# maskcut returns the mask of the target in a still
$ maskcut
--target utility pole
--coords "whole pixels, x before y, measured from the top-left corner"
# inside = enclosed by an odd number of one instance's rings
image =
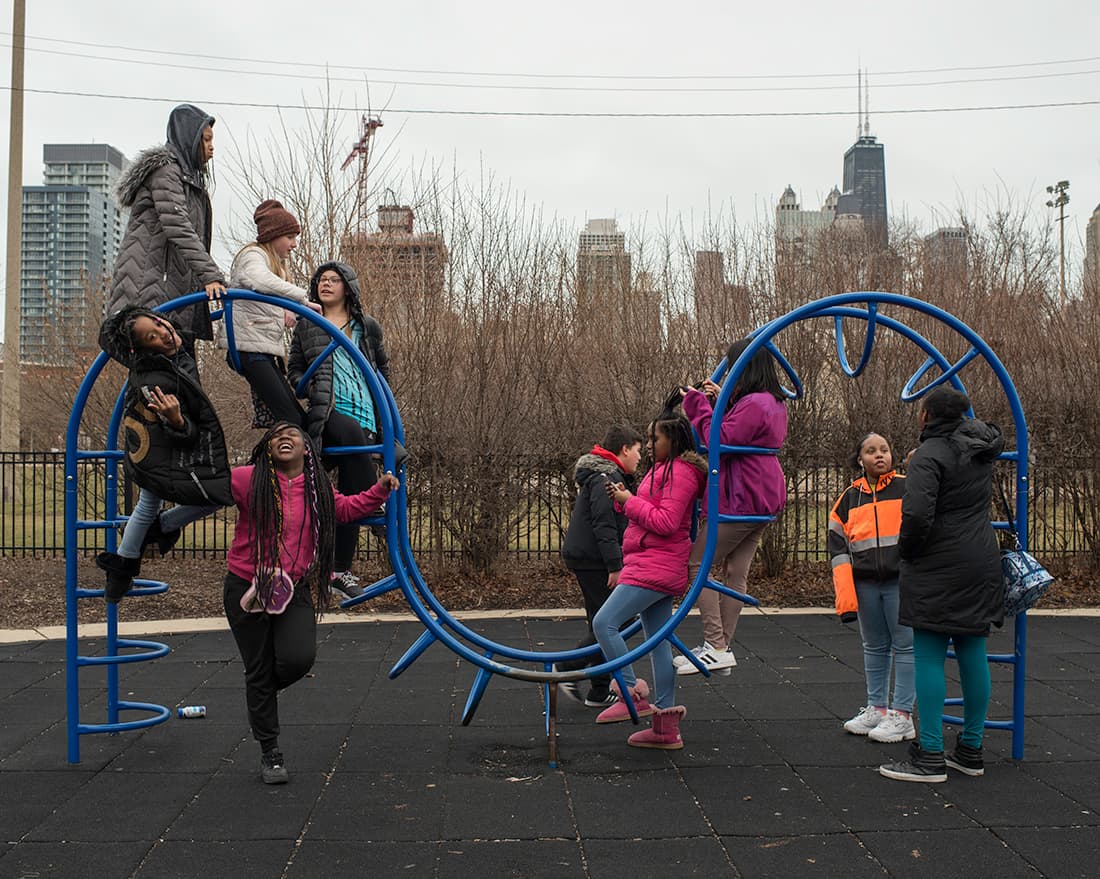
[[[1070,184],[1068,180],[1062,180],[1052,186],[1047,186],[1045,191],[1053,197],[1045,203],[1047,207],[1057,207],[1059,211],[1058,219],[1060,236],[1060,294],[1062,303],[1066,304],[1067,298],[1065,271],[1064,212],[1065,205],[1069,203],[1070,199],[1068,192]]]
[[[9,139],[9,176],[8,183],[4,355],[2,382],[2,403],[0,407],[0,450],[16,452],[20,450],[21,403],[20,374],[20,307],[22,178],[23,166],[24,51],[25,45],[25,0],[14,0],[13,11]],[[15,490],[14,484],[4,490],[6,494]]]

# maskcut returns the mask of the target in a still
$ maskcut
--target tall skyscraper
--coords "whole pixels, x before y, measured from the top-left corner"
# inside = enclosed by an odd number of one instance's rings
[[[120,151],[106,144],[49,144],[44,146],[44,185],[22,187],[21,361],[32,363],[67,363],[75,359],[74,347],[88,342],[101,318],[101,298],[115,261],[128,213],[119,209],[112,190],[127,161]]]
[[[888,244],[888,226],[884,148],[870,132],[868,87],[865,79],[861,75],[858,105],[859,121],[857,128],[857,140],[844,154],[842,192],[837,205],[837,215],[858,215],[862,217],[867,234],[884,249]]]
[[[1086,250],[1083,281],[1084,295],[1096,298],[1100,296],[1100,205],[1098,205],[1091,215],[1087,223],[1085,239]]]
[[[946,279],[965,280],[968,272],[968,243],[966,229],[959,227],[942,227],[924,238],[923,255],[925,271],[930,276]]]
[[[602,303],[617,303],[630,291],[632,278],[631,257],[625,248],[625,234],[620,232],[614,219],[593,219],[588,222],[583,232],[579,234],[576,269],[576,287],[578,310],[582,314]]]

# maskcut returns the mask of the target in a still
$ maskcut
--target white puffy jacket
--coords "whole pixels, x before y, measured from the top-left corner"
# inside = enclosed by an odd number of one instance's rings
[[[236,299],[233,304],[234,339],[238,352],[263,353],[286,358],[284,311],[281,307]],[[231,269],[229,286],[287,298],[303,304],[308,302],[307,292],[274,274],[270,269],[266,253],[259,245],[248,245],[235,257]],[[217,343],[219,348],[227,348],[225,325],[223,320],[217,324]]]

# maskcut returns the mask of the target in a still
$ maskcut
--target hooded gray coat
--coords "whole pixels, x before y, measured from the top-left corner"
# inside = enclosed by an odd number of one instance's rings
[[[201,176],[198,155],[203,130],[215,119],[192,105],[180,105],[170,115],[167,144],[142,151],[120,177],[116,188],[119,205],[130,209],[130,218],[120,247],[109,291],[106,314],[113,314],[127,304],[154,308],[169,300],[196,291],[215,281],[224,284],[225,278],[209,254],[212,228],[212,206]],[[205,302],[177,313],[183,328],[196,338],[213,339],[212,325]]]
[[[905,482],[898,547],[901,558],[899,620],[900,624],[946,634],[987,635],[992,624],[1002,624],[1004,603],[999,551],[991,520],[992,464],[1005,446],[1005,438],[997,426],[969,418],[930,421],[921,434],[921,443],[909,464]]]

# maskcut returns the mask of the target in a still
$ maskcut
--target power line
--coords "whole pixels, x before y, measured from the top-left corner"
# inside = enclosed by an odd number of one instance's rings
[[[374,79],[367,82],[377,85],[465,89],[565,92],[656,93],[747,93],[798,92],[850,90],[850,84],[757,86],[622,86],[532,85],[508,83],[475,83],[410,80]],[[194,71],[298,80],[306,79],[315,81],[362,82],[361,78],[324,75],[285,73],[274,71],[242,70],[234,68],[121,58],[31,47],[27,50],[42,54],[108,62]],[[965,78],[918,82],[876,82],[876,89],[935,87],[949,85],[1012,82],[1100,74],[1100,69],[1020,74],[1010,76]]]
[[[392,73],[414,75],[475,76],[529,79],[651,80],[722,80],[851,78],[851,71],[841,72],[762,74],[606,74],[544,73],[377,67],[291,61],[281,59],[237,58],[241,63],[291,67]],[[1098,62],[1100,55],[1082,58],[1062,59],[989,65],[960,66],[877,71],[876,76],[901,76],[1019,69]],[[207,54],[27,35],[27,39],[59,44],[130,52],[138,54],[168,56],[225,61],[225,56]],[[10,32],[0,31],[0,36],[11,37]]]
[[[680,112],[643,111],[639,112],[527,111],[497,110],[472,110],[429,108],[385,108],[388,114],[469,116],[474,117],[598,118],[768,118],[791,117],[845,117],[857,114],[854,110],[783,111]],[[198,99],[194,97],[177,98],[26,88],[25,93],[58,96],[159,103],[195,103],[207,106],[348,113],[362,113],[361,108],[320,105],[273,103]],[[876,111],[875,116],[1070,108],[1100,105],[1100,99],[1091,100],[993,105],[971,105],[967,106],[881,109]],[[11,85],[2,85],[0,91],[11,91]]]

